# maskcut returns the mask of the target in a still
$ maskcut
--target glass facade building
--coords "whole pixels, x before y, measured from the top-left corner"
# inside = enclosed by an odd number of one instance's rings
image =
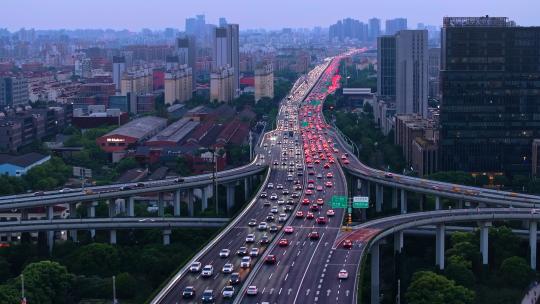
[[[540,137],[540,27],[519,27],[505,18],[486,17],[476,18],[445,18],[441,39],[441,82],[442,98],[440,116],[440,165],[442,170],[461,170],[473,172],[502,172],[508,174],[529,174],[531,169],[532,140]]]

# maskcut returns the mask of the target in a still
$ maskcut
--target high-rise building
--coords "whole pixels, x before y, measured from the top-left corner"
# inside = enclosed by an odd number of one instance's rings
[[[215,29],[215,36],[214,59],[215,65],[214,69],[219,73],[222,67],[229,66],[234,71],[233,80],[233,95],[237,96],[239,92],[239,28],[238,24],[227,24],[227,27],[220,27]]]
[[[192,98],[193,89],[192,86],[192,71],[190,67],[186,65],[181,65],[178,69],[170,70],[165,73],[165,93],[164,102],[167,104],[172,104],[177,101],[182,102],[187,101]]]
[[[331,40],[336,39],[340,41],[344,41],[346,39],[356,39],[360,41],[367,41],[369,34],[368,25],[364,23],[354,19],[350,18],[345,18],[347,19],[340,20],[335,24],[330,26],[329,31],[329,36]]]
[[[259,69],[255,69],[255,75],[254,79],[255,87],[255,102],[259,101],[262,97],[273,98],[274,96],[274,77],[272,64],[268,64]]]
[[[372,41],[376,41],[378,36],[380,36],[381,32],[381,20],[377,18],[372,18],[368,20],[369,36],[369,40]]]
[[[219,27],[224,27],[228,24],[226,18],[222,17],[220,17],[219,20]]]
[[[395,35],[396,39],[396,106],[397,114],[418,114],[425,118],[427,117],[428,85],[428,38],[426,30],[402,30]]]
[[[115,85],[116,91],[119,92],[121,91],[121,81],[124,71],[125,73],[126,67],[126,62],[125,57],[121,56],[113,56],[113,82]]]
[[[234,69],[228,65],[226,65],[218,68],[215,72],[211,73],[210,80],[210,100],[218,102],[228,102],[233,100],[235,96],[234,87]]]
[[[0,106],[3,107],[8,106],[12,107],[28,105],[29,101],[29,85],[27,79],[23,78],[9,77],[0,78]]]
[[[440,84],[440,80],[439,82],[440,77],[439,73],[440,67],[440,58],[441,48],[429,48],[428,53],[428,66],[429,88],[429,97],[432,98],[440,99],[440,89],[439,91]]]
[[[407,19],[405,18],[394,18],[396,19],[392,19],[386,20],[386,26],[385,31],[386,35],[393,35],[397,33],[399,31],[408,29],[407,28]]]
[[[121,83],[121,95],[130,96],[129,100],[130,104],[129,108],[133,112],[131,113],[136,113],[137,109],[137,96],[146,94],[153,93],[153,68],[137,67],[132,67],[134,68],[127,69],[122,78]]]
[[[183,65],[184,64],[191,68],[192,74],[192,83],[191,87],[194,91],[196,88],[196,80],[197,76],[196,63],[196,47],[195,38],[192,36],[188,36],[181,38],[177,38],[176,45],[176,54],[178,57],[178,63]]]
[[[377,73],[377,94],[378,98],[389,102],[394,102],[396,94],[396,41],[395,36],[379,36],[377,39],[377,60],[378,64]]]
[[[540,137],[540,63],[540,27],[519,27],[504,17],[486,17],[447,17],[443,19],[441,63],[441,84],[442,96],[440,116],[441,132],[440,151],[442,155],[440,163],[444,170],[461,170],[475,172],[502,172],[512,174],[529,174],[531,169],[531,155],[533,148],[533,140]]]

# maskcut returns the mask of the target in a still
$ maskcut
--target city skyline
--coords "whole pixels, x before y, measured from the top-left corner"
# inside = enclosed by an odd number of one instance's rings
[[[242,24],[241,29],[280,29],[285,27],[300,28],[309,28],[317,26],[327,27],[339,19],[349,17],[366,21],[370,18],[375,17],[385,20],[403,16],[408,19],[410,28],[416,28],[417,23],[440,25],[444,16],[481,16],[485,15],[509,17],[520,25],[527,26],[533,25],[536,19],[535,12],[540,11],[540,2],[532,0],[516,0],[510,8],[505,1],[497,1],[482,0],[473,2],[462,0],[449,2],[440,0],[431,1],[428,8],[423,0],[415,0],[404,2],[385,0],[374,3],[362,3],[350,0],[333,1],[330,7],[327,2],[318,0],[312,1],[302,0],[292,3],[282,0],[278,0],[280,6],[273,2],[254,2],[246,0],[230,0],[228,6],[219,6],[215,0],[206,0],[184,3],[180,3],[170,0],[156,0],[149,3],[140,1],[130,1],[128,7],[125,0],[111,2],[103,0],[87,1],[76,1],[58,0],[43,7],[39,0],[20,0],[3,3],[4,15],[1,26],[13,31],[23,28],[48,29],[86,29],[95,28],[138,31],[144,28],[159,29],[170,27],[184,29],[186,18],[205,13],[207,22],[217,24],[220,17],[226,17],[229,22]],[[142,16],[140,12],[156,12],[152,15]],[[310,11],[299,16],[302,9]],[[36,10],[28,10],[29,7],[40,7]],[[281,18],[267,18],[278,14]],[[467,7],[467,13],[462,9]]]

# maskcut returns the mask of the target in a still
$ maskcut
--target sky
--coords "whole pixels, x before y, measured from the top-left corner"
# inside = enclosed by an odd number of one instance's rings
[[[284,27],[292,28],[321,26],[326,27],[340,19],[349,17],[365,21],[372,17],[387,19],[398,17],[406,17],[410,28],[416,28],[416,24],[420,22],[432,25],[441,25],[443,16],[482,16],[487,15],[508,17],[523,26],[539,25],[540,0],[333,0],[329,1],[317,0],[0,0],[0,28],[15,30],[22,28],[51,29],[110,28],[137,31],[143,28],[160,29],[171,27],[183,30],[185,25],[185,18],[205,13],[207,22],[217,24],[219,17],[226,17],[229,23],[239,23],[241,29],[280,29]]]

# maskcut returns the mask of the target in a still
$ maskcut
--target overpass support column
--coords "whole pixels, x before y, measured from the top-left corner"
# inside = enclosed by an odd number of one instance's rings
[[[180,202],[181,196],[181,191],[176,189],[173,195],[174,211],[173,210],[174,216],[180,216],[181,214],[181,206]]]
[[[226,185],[226,203],[227,211],[228,211],[234,206],[235,190],[235,184],[233,183],[231,183]]]
[[[117,237],[116,230],[110,230],[110,244],[114,244],[113,245],[117,244]]]
[[[404,244],[403,235],[403,231],[398,231],[394,233],[394,251],[400,253],[402,252],[402,249]]]
[[[51,254],[53,249],[54,243],[54,236],[55,232],[54,230],[52,231],[48,230],[50,231],[47,231],[47,242],[48,246],[49,254]],[[54,206],[47,206],[46,209],[47,215],[47,219],[51,221],[53,220],[54,216]]]
[[[132,217],[134,217],[135,216],[134,211],[135,199],[134,197],[130,197],[127,199],[127,203],[126,210],[127,216]]]
[[[371,183],[368,181],[366,181],[366,185],[367,195],[368,197],[371,196]]]
[[[530,255],[530,259],[531,257],[530,263],[531,269],[536,270],[537,254],[537,223],[536,221],[532,221],[530,222],[529,231],[529,235]]]
[[[77,216],[76,203],[70,203],[69,206],[70,215],[68,216],[71,218],[76,218]],[[77,230],[75,229],[71,230],[70,229],[69,235],[71,238],[73,242],[77,242]]]
[[[459,209],[463,209],[464,206],[463,201],[462,199],[459,199],[458,203],[458,207]]]
[[[383,190],[383,186],[379,184],[376,184],[376,212],[378,213],[382,211],[383,197],[384,192]]]
[[[202,187],[204,188],[201,188],[201,208],[202,210],[200,211],[205,211],[208,207],[208,203],[206,187]]]
[[[170,239],[171,231],[170,229],[166,229],[162,231],[163,241],[163,245],[170,245]]]
[[[437,196],[435,198],[435,210],[439,210],[441,209],[440,198],[441,197]]]
[[[403,214],[407,213],[407,194],[405,189],[401,189],[401,214]]]
[[[116,216],[116,200],[114,199],[110,200],[107,201],[107,202],[109,209],[109,217],[113,217]]]
[[[188,212],[189,216],[192,217],[194,216],[194,212],[193,195],[193,190],[189,189],[187,192],[187,196]]]
[[[52,220],[54,217],[54,206],[48,206],[46,207],[47,209],[47,218],[48,220]]]
[[[488,263],[488,245],[489,227],[491,226],[491,222],[484,222],[480,224],[480,250],[482,255],[482,259],[483,265],[487,265]]]
[[[445,251],[445,225],[443,224],[438,224],[436,230],[436,265],[439,265],[439,270],[444,270],[445,264],[445,255],[444,257]]]
[[[90,218],[95,218],[95,208],[98,204],[98,202],[96,201],[93,202],[92,201],[88,207],[87,212],[87,216]],[[94,239],[95,235],[95,229],[91,229],[90,232],[91,238]]]
[[[380,253],[379,242],[375,242],[371,248],[371,304],[379,304],[380,302],[379,296],[380,292],[379,287],[380,289],[379,272],[379,267]]]
[[[163,217],[164,215],[164,194],[165,193],[162,192],[158,193],[158,215],[159,217]]]
[[[420,211],[424,211],[424,206],[426,198],[424,194],[421,194],[420,197],[419,209]]]
[[[245,200],[246,202],[249,198],[249,196],[251,188],[251,181],[249,177],[248,177],[244,179],[244,190]]]
[[[393,188],[392,191],[392,206],[391,204],[392,209],[396,209],[398,207],[397,202],[398,204],[398,190],[397,188]]]

